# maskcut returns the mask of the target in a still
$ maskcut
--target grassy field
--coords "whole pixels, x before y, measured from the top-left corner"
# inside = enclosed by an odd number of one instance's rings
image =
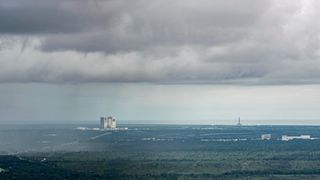
[[[25,149],[34,145],[38,149],[9,154],[5,152],[0,157],[0,179],[126,179],[320,179],[320,139],[284,141],[279,140],[282,134],[296,135],[303,134],[309,134],[313,137],[320,137],[320,127],[278,126],[274,127],[268,126],[229,127],[193,126],[188,127],[173,126],[153,127],[145,126],[143,127],[133,127],[128,131],[117,131],[101,136],[105,132],[93,131],[79,131],[71,129],[47,129],[39,128],[39,130],[2,131],[3,135],[14,137],[19,137],[20,142],[25,142],[24,144],[12,143],[7,138],[3,138],[6,142],[3,147],[13,147],[17,144],[19,149]],[[263,141],[259,139],[262,133],[272,133],[273,139],[269,141]],[[48,136],[49,132],[56,135]],[[27,140],[22,141],[23,137]],[[49,143],[40,143],[44,141]]]
[[[26,154],[22,156],[0,156],[0,167],[7,171],[0,174],[0,179],[23,178],[31,177],[29,179],[52,178],[66,179],[70,178],[83,179],[91,178],[98,179],[198,179],[206,179],[210,178],[219,179],[288,179],[320,179],[320,151],[306,151],[284,152],[264,151],[266,152],[214,152],[181,151],[177,152],[135,152],[131,153],[113,152],[100,152],[36,153]]]

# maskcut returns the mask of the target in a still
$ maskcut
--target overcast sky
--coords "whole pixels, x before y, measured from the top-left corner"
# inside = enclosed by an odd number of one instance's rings
[[[320,2],[315,0],[196,0],[134,0],[0,0],[0,122],[20,122],[31,121],[42,122],[63,121],[67,122],[84,121],[94,121],[103,114],[107,113],[116,116],[126,122],[175,123],[231,123],[239,116],[251,123],[268,124],[277,123],[320,124],[320,94],[320,65],[320,11]]]

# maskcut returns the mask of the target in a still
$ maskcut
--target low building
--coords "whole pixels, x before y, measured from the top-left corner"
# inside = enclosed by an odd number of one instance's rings
[[[271,134],[262,134],[261,136],[261,140],[271,140]]]
[[[294,136],[282,135],[282,136],[281,140],[284,141],[286,141],[298,139],[307,140],[311,140],[312,139],[310,135],[306,135]]]
[[[100,129],[116,129],[117,124],[116,123],[116,119],[110,116],[109,117],[105,116],[106,117],[101,117],[100,120]]]
[[[8,170],[0,168],[0,173],[6,172]]]

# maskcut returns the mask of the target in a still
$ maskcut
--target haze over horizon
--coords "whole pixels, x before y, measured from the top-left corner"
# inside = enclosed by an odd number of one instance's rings
[[[198,1],[184,0],[169,1],[143,0],[134,1],[122,0],[1,0],[0,8],[0,123],[53,122],[66,122],[97,121],[100,116],[109,114],[130,123],[138,121],[149,123],[235,124],[238,116],[242,117],[245,124],[320,124],[320,23],[318,22],[320,2],[315,0],[260,0],[227,1],[219,0],[202,0]]]

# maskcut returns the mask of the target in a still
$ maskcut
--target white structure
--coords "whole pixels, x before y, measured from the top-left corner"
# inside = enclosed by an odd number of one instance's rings
[[[116,129],[116,119],[110,116],[108,117],[104,116],[106,117],[101,117],[100,120],[100,129]]]
[[[0,168],[0,173],[4,172],[8,171],[7,170]]]
[[[281,141],[282,140],[283,141],[287,141],[297,139],[309,140],[313,139],[310,135],[306,135],[294,136],[282,135]]]
[[[271,134],[262,134],[261,136],[261,140],[271,140]]]

